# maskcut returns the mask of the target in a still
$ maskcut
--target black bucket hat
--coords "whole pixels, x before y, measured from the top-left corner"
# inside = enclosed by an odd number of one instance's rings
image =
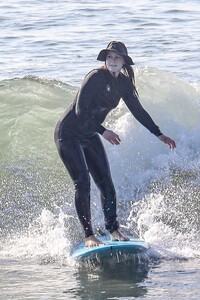
[[[121,42],[115,41],[113,41],[109,43],[106,49],[101,50],[97,58],[97,60],[102,61],[106,61],[106,57],[109,51],[113,51],[120,55],[124,57],[125,63],[129,65],[133,65],[134,63],[132,59],[128,56],[128,52],[126,46]]]

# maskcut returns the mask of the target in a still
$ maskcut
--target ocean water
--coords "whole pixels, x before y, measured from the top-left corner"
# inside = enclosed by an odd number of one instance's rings
[[[40,1],[9,0],[0,2],[0,24],[1,28],[0,45],[0,166],[0,299],[40,300],[59,299],[169,299],[199,299],[200,291],[200,154],[200,97],[199,72],[200,24],[199,18],[200,8],[198,0],[167,1],[163,0],[109,1]],[[112,40],[121,40],[127,45],[130,55],[135,62],[136,83],[142,104],[160,127],[163,132],[176,140],[177,148],[171,151],[137,122],[122,103],[107,118],[105,125],[119,133],[122,143],[117,147],[104,142],[108,155],[118,198],[118,215],[124,231],[131,235],[136,231],[152,247],[138,268],[133,264],[120,264],[116,261],[102,266],[76,264],[70,257],[71,248],[84,237],[74,210],[72,183],[57,154],[53,139],[54,128],[57,120],[72,100],[85,74],[90,70],[101,65],[96,59],[97,53]],[[92,183],[92,212],[94,228],[104,226],[98,191]]]

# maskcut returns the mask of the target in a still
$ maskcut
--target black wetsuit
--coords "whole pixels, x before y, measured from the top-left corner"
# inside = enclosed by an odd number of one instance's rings
[[[136,119],[152,133],[158,136],[161,134],[159,128],[153,121],[149,115],[143,108],[136,95],[134,87],[128,77],[120,73],[118,78],[113,77],[107,69],[97,69],[90,72],[85,78],[82,85],[73,102],[58,123],[55,132],[55,140],[59,154],[69,173],[75,185],[75,204],[78,216],[87,237],[93,234],[91,223],[90,200],[90,178],[89,173],[91,174],[100,191],[101,195],[102,206],[105,218],[105,227],[111,233],[118,228],[118,223],[116,220],[116,195],[114,186],[112,180],[109,165],[105,151],[99,135],[103,133],[105,129],[102,124],[109,112],[117,106],[121,97],[129,109]]]

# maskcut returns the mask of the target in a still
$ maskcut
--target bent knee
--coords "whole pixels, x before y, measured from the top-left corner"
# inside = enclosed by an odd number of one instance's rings
[[[103,192],[107,194],[115,195],[115,190],[114,185],[111,178],[109,177],[103,177],[105,178],[101,181],[97,183],[98,188],[102,191],[100,192]]]
[[[89,172],[85,171],[87,172],[82,172],[74,182],[75,190],[80,192],[83,193],[89,193],[90,191],[90,181]]]

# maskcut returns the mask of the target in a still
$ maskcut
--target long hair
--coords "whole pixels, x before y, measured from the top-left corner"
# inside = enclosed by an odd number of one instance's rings
[[[139,95],[136,88],[135,80],[135,76],[133,68],[129,65],[125,63],[122,68],[122,70],[124,74],[124,75],[128,77],[132,83],[134,88],[134,90],[137,96],[139,96]]]

